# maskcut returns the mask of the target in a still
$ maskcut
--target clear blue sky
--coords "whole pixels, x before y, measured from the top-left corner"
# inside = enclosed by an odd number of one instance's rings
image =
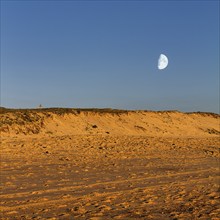
[[[17,108],[33,108],[41,104],[45,107],[85,107],[158,110],[175,109],[182,111],[202,111],[219,112],[219,1],[89,1],[1,1],[1,106]],[[169,66],[164,70],[157,70],[157,59],[162,52],[169,57]]]

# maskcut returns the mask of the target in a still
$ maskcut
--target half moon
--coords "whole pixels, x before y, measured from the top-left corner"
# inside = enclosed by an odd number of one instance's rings
[[[160,70],[165,69],[168,65],[168,59],[166,55],[162,54],[160,54],[158,61],[158,69]]]

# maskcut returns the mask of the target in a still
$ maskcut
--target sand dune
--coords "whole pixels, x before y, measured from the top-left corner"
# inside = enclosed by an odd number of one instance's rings
[[[186,219],[208,219],[215,220],[219,219],[220,206],[219,169],[220,148],[219,143],[219,115],[207,113],[155,112],[138,111],[98,110],[47,109],[33,110],[13,110],[1,109],[1,170],[0,219],[94,219],[122,219],[126,220],[145,219],[163,220]]]
[[[8,136],[40,134],[45,136],[52,135],[92,134],[134,135],[165,136],[215,136],[219,134],[219,115],[210,113],[183,113],[175,111],[152,112],[142,111],[132,111],[108,110],[99,110],[49,109],[44,110],[10,111],[2,111],[0,125],[2,136]]]

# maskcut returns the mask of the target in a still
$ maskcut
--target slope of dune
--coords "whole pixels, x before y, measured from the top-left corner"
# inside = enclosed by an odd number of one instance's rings
[[[159,112],[147,111],[129,111],[106,109],[89,109],[85,110],[75,109],[47,109],[13,110],[1,109],[0,120],[0,130],[2,136],[41,135],[45,136],[77,134],[91,134],[136,135],[159,136],[215,136],[220,133],[219,124],[220,115],[211,113],[184,113],[176,111],[163,111]]]

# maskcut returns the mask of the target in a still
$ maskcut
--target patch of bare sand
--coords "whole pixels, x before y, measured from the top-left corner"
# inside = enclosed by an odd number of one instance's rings
[[[90,135],[67,135],[58,137],[42,138],[4,139],[1,150],[1,186],[0,205],[2,219],[214,219],[218,219],[219,209],[219,138],[172,138],[136,136]]]

